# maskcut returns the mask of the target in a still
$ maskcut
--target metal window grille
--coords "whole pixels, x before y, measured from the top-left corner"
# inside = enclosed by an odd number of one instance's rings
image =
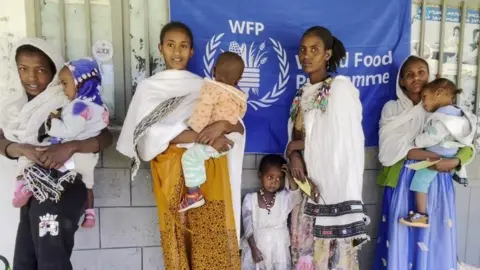
[[[72,60],[78,58],[92,55],[92,46],[95,42],[105,40],[113,44],[113,56],[111,60],[101,63],[104,78],[103,97],[110,109],[113,123],[119,125],[123,122],[129,104],[137,84],[140,80],[164,68],[163,62],[160,57],[157,47],[161,28],[168,20],[168,0],[27,0],[27,5],[33,10],[34,24],[31,31],[34,36],[42,37],[61,51],[66,60]]]

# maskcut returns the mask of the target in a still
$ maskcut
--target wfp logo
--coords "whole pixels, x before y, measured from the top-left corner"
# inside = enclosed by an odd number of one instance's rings
[[[225,51],[224,49],[237,54],[242,58],[245,64],[245,69],[241,79],[238,85],[241,90],[248,94],[249,98],[247,102],[255,111],[261,108],[267,108],[277,101],[286,90],[286,86],[289,80],[289,65],[286,51],[279,42],[271,38],[267,41],[263,40],[259,40],[248,43],[239,43],[234,40],[229,42],[228,48],[220,48],[224,37],[226,33],[214,34],[206,44],[205,53],[203,57],[204,69],[204,75],[209,78],[213,77],[212,71],[217,54]],[[255,22],[237,21],[230,20],[229,23],[232,34],[242,34],[258,36],[264,29],[263,24]],[[262,80],[262,67],[266,67],[268,62],[278,60],[278,77],[275,83]],[[271,44],[273,51],[268,50]],[[271,72],[271,65],[268,71]]]

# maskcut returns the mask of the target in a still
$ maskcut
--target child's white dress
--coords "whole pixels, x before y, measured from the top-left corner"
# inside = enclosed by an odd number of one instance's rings
[[[275,202],[269,215],[267,210],[259,207],[258,200],[258,193],[253,193],[247,194],[243,202],[242,209],[242,215],[243,225],[245,233],[242,239],[242,269],[247,270],[267,269],[270,270],[291,270],[290,241],[290,235],[287,223],[288,216],[295,206],[301,202],[302,198],[300,188],[294,191],[284,190],[277,193]],[[247,240],[253,233],[257,247],[261,252],[264,260],[258,264],[254,263],[249,245]]]

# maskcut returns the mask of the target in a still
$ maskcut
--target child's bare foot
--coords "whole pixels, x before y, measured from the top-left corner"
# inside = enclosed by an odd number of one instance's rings
[[[91,228],[95,227],[96,223],[95,217],[95,213],[94,209],[86,209],[85,212],[84,220],[82,223],[81,227],[86,228]]]
[[[414,227],[422,228],[426,228],[430,227],[428,217],[428,215],[420,213],[418,213],[410,212],[408,216],[404,218],[401,218],[399,222],[407,226]]]
[[[25,182],[22,180],[18,180],[20,181],[16,181],[15,185],[16,185],[14,193],[14,197],[12,203],[12,205],[16,208],[20,208],[27,204],[30,198],[33,194],[32,192],[25,189]]]

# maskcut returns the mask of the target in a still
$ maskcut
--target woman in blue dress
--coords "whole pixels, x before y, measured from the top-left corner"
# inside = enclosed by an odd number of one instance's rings
[[[440,172],[431,184],[428,193],[427,211],[429,216],[430,229],[408,227],[399,223],[399,219],[408,215],[409,211],[413,211],[415,206],[414,193],[410,191],[410,185],[415,172],[403,166],[423,160],[440,158],[437,154],[420,149],[414,148],[414,138],[421,133],[426,119],[426,115],[421,102],[422,98],[421,91],[429,79],[429,71],[427,62],[423,59],[415,56],[410,56],[405,60],[400,69],[397,79],[397,100],[388,102],[383,108],[380,123],[380,148],[379,159],[384,167],[378,178],[378,184],[385,187],[374,264],[374,270],[444,270],[457,269],[455,190],[450,171],[469,162],[473,156],[473,149],[468,147],[462,148],[453,159],[444,159],[431,168]]]

